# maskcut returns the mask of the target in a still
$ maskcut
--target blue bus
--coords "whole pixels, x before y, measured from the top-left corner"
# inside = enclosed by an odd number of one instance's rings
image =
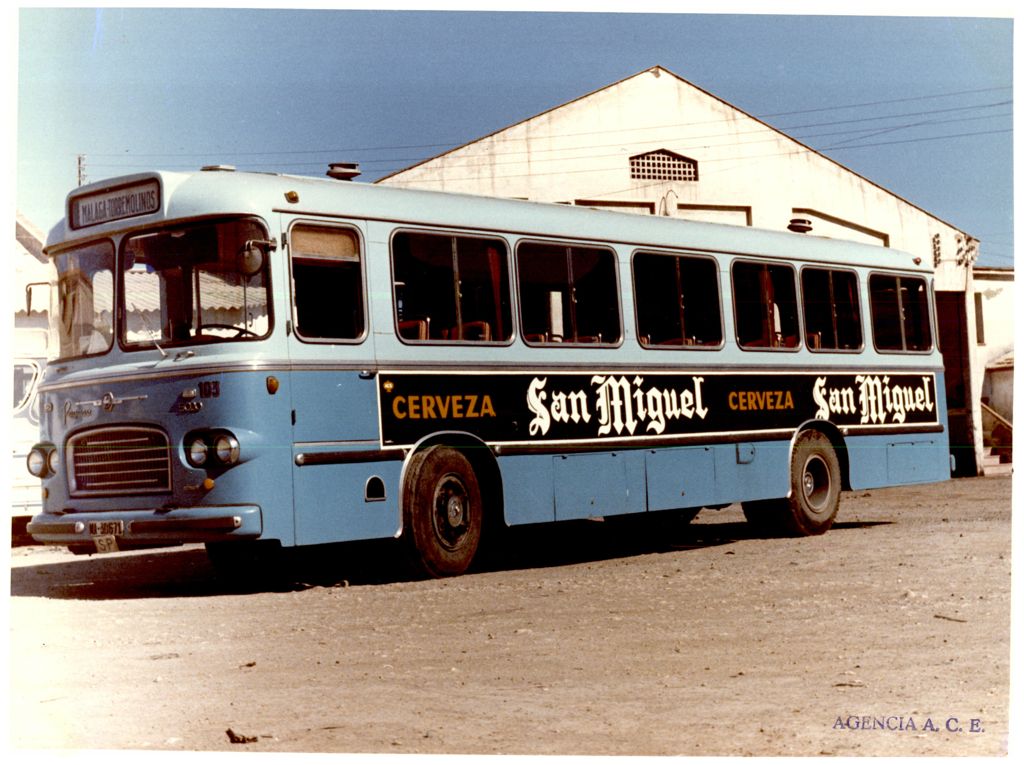
[[[820,535],[834,523],[842,490],[938,481],[951,476],[941,356],[936,346],[933,275],[921,260],[894,250],[803,235],[531,202],[401,189],[335,180],[240,172],[222,166],[191,173],[148,172],[80,187],[67,196],[65,218],[51,233],[45,250],[56,268],[58,353],[41,382],[41,437],[28,456],[29,472],[41,479],[43,508],[28,528],[37,541],[92,553],[180,543],[203,543],[215,564],[228,567],[280,548],[395,537],[424,576],[458,576],[502,527],[631,514],[691,518],[701,509],[740,502],[749,522],[772,534]]]

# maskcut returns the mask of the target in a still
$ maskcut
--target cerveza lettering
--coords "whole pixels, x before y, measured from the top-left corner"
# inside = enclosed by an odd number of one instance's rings
[[[409,396],[395,396],[392,402],[392,412],[397,419],[471,419],[497,416],[490,395],[411,395]]]
[[[633,434],[641,424],[648,433],[662,434],[670,420],[704,418],[709,414],[703,402],[703,377],[691,377],[691,387],[679,389],[644,386],[644,378],[637,376],[631,380],[625,377],[595,375],[590,379],[591,389],[579,389],[574,391],[546,390],[547,378],[534,378],[527,390],[527,406],[534,416],[529,425],[530,436],[546,435],[553,422],[589,423],[596,416],[597,436]]]
[[[776,390],[760,391],[754,390],[752,391],[732,391],[728,397],[729,408],[736,411],[791,410],[795,408],[792,392],[788,390]]]
[[[857,375],[855,379],[856,387],[828,387],[828,377],[816,378],[812,394],[815,403],[818,407],[815,417],[827,420],[838,414],[848,415],[860,413],[860,424],[904,423],[909,412],[932,412],[934,408],[931,388],[933,381],[930,376],[921,376],[921,385],[891,385],[889,376]]]

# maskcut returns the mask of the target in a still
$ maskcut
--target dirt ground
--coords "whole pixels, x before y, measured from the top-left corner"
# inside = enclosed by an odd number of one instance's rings
[[[38,547],[12,549],[10,609],[11,746],[17,749],[111,749],[297,752],[638,755],[1001,755],[1008,749],[1011,480],[1004,476],[843,495],[838,525],[826,535],[802,540],[752,537],[737,506],[702,513],[692,525],[656,535],[610,523],[587,522],[514,531],[506,542],[515,552],[485,570],[447,581],[410,581],[395,576],[388,544],[328,548],[298,560],[294,585],[252,592],[234,591],[215,575],[200,547],[85,557]]]

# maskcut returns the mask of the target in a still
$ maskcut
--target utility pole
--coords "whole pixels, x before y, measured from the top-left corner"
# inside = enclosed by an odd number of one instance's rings
[[[86,181],[85,172],[85,154],[77,154],[77,185],[80,186],[84,185]]]

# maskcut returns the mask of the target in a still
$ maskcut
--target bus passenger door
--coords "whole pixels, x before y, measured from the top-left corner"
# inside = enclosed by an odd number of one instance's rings
[[[394,536],[399,527],[396,487],[401,461],[379,461],[379,427],[373,338],[367,301],[368,277],[365,266],[365,226],[360,222],[301,220],[292,220],[287,229],[290,307],[288,342],[291,366],[293,482],[296,544],[314,544]]]

